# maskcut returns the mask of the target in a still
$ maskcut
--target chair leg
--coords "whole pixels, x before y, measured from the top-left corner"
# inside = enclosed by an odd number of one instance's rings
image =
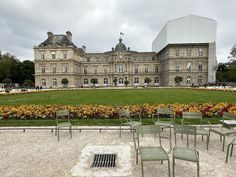
[[[72,127],[70,125],[70,136],[72,139]]]
[[[230,145],[229,143],[227,150],[226,157],[226,164],[228,162],[228,158]]]
[[[204,137],[202,134],[202,140],[203,142]]]
[[[175,175],[174,176],[175,170],[175,160],[173,155],[173,157],[172,170],[172,176],[174,177]]]
[[[55,136],[57,136],[57,125],[55,128]]]
[[[233,146],[234,146],[232,143],[231,148],[231,152],[230,156],[232,157],[233,150]]]
[[[225,140],[225,136],[223,136],[223,147],[222,151],[224,152]]]
[[[197,177],[199,177],[200,170],[199,165],[199,160],[197,163]]]
[[[170,170],[170,160],[168,158],[168,171],[169,177],[171,177]]]
[[[220,134],[220,142],[222,142],[222,136]]]
[[[143,161],[141,159],[141,165],[142,177],[144,176],[143,167]]]
[[[172,135],[171,126],[170,129],[170,141],[172,138],[171,133]]]
[[[121,138],[121,124],[120,127],[119,138]]]
[[[59,126],[57,129],[58,133],[57,131],[58,140],[59,142]]]
[[[136,153],[136,165],[138,165],[138,153]]]
[[[161,160],[161,164],[163,164],[163,160]]]
[[[209,147],[209,136],[207,134],[207,151]]]

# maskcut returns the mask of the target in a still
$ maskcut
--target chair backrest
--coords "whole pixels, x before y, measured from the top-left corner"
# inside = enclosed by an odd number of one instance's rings
[[[196,147],[196,142],[197,132],[197,128],[196,126],[184,125],[174,125],[174,132],[175,142],[177,146],[177,141],[176,134],[180,134],[187,135],[187,147],[189,147],[189,143],[188,138],[189,135],[193,135],[194,137],[194,147]]]
[[[182,115],[183,118],[186,119],[202,119],[202,113],[200,112],[183,112]]]
[[[158,134],[159,139],[159,143],[161,147],[161,135],[160,137],[161,130],[159,125],[138,125],[140,126],[136,126],[134,131],[133,132],[133,137],[135,149],[137,152],[139,147],[140,136],[145,136],[145,134],[148,135],[146,134],[153,135],[155,138]]]
[[[130,117],[130,111],[126,109],[123,109],[119,110],[118,114],[120,118],[122,117],[126,117],[126,118]]]
[[[171,118],[171,120],[174,124],[175,120],[175,113],[173,109],[169,108],[158,108],[156,112],[156,114],[158,118],[158,120],[159,120],[161,116],[159,115],[162,115],[162,117],[166,117]]]
[[[65,121],[66,118],[67,122],[70,122],[70,115],[69,110],[59,110],[57,111],[56,112],[56,118],[57,124],[63,120]]]
[[[236,115],[228,112],[224,112],[222,117],[224,121],[225,117],[227,119],[231,119],[236,120]]]

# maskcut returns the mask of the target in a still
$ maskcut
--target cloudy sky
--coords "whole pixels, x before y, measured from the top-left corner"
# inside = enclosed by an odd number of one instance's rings
[[[72,32],[73,36],[73,42],[78,46],[86,45],[88,52],[102,52],[107,51],[114,47],[118,41],[119,35],[121,31],[125,34],[123,38],[126,46],[130,46],[132,50],[143,51],[151,51],[151,43],[155,37],[169,20],[188,15],[193,14],[214,19],[217,21],[217,57],[219,62],[227,61],[227,58],[232,47],[236,42],[236,0],[143,0],[0,0],[0,49],[3,53],[8,52],[15,55],[22,60],[28,59],[33,60],[34,56],[32,47],[38,45],[47,38],[47,32],[51,31],[55,34],[63,34],[68,30]]]

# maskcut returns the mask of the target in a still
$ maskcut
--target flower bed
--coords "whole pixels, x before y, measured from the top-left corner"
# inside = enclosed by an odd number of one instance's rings
[[[75,119],[86,118],[118,118],[118,111],[121,109],[129,109],[133,113],[139,114],[143,117],[147,117],[153,113],[158,109],[156,108],[164,107],[168,107],[173,109],[176,113],[177,117],[182,115],[182,111],[192,112],[197,111],[202,112],[204,117],[217,117],[222,115],[224,111],[236,114],[236,104],[229,104],[225,103],[211,104],[207,103],[203,104],[179,104],[157,104],[151,105],[147,104],[139,105],[127,105],[121,106],[115,105],[111,106],[97,105],[81,105],[75,106],[69,105],[71,106],[65,105],[31,105],[9,106],[0,106],[0,113],[4,119],[55,119],[55,111],[62,109],[66,109],[70,110],[72,116],[71,117]]]

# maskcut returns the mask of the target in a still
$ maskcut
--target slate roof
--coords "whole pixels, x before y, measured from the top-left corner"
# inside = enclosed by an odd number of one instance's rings
[[[72,45],[76,48],[77,48],[73,43],[69,41],[66,35],[53,35],[51,36],[39,45],[40,46],[64,46]]]

